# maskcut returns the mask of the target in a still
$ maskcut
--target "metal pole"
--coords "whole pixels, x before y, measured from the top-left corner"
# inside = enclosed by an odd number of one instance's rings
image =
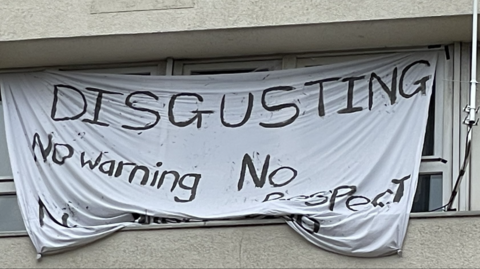
[[[476,120],[476,87],[478,83],[476,79],[477,67],[477,31],[478,27],[477,23],[478,17],[478,0],[473,0],[473,9],[472,32],[472,39],[471,62],[471,70],[470,93],[470,98],[468,124],[471,125],[475,124]]]
[[[470,92],[470,97],[469,104],[465,110],[468,114],[467,118],[465,119],[464,123],[468,125],[467,140],[465,151],[465,157],[464,162],[461,168],[450,198],[446,206],[446,211],[452,211],[453,203],[457,195],[460,188],[460,184],[466,171],[466,167],[468,163],[470,158],[471,150],[470,151],[472,137],[473,127],[476,123],[476,87],[478,83],[476,79],[477,67],[477,47],[478,39],[477,41],[478,19],[478,0],[473,0],[472,25],[472,37],[471,60],[471,69]]]

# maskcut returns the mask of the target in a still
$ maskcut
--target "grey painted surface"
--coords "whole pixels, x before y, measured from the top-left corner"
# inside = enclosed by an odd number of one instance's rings
[[[346,257],[324,251],[314,246],[301,237],[284,224],[256,226],[219,228],[193,228],[137,231],[124,231],[82,248],[68,252],[44,257],[38,263],[35,258],[35,253],[28,237],[0,238],[0,266],[5,268],[22,267],[55,268],[119,268],[134,267],[179,268],[257,268],[261,267],[280,268],[441,268],[480,268],[480,217],[411,219],[402,258],[396,255],[390,257],[367,259]]]
[[[471,34],[470,16],[454,16],[396,20],[348,22],[249,28],[224,29],[141,34],[131,34],[92,36],[86,37],[34,39],[8,42],[0,42],[0,69],[24,67],[94,64],[109,63],[107,64],[163,60],[168,57],[180,59],[227,57],[329,51],[416,46],[423,46],[435,44],[450,44],[456,41],[468,41]]]
[[[0,68],[5,68],[131,62],[162,60],[168,57],[179,58],[205,58],[356,49],[446,44],[456,41],[468,41],[471,35],[471,0],[401,0],[364,0],[360,1],[342,0],[194,0],[194,7],[179,9],[158,9],[158,3],[162,2],[164,6],[173,1],[149,1],[152,10],[145,10],[149,5],[144,1],[102,1],[102,9],[109,11],[117,9],[123,12],[97,13],[97,1],[71,0],[26,0],[22,1],[0,0]],[[193,1],[184,1],[187,7]]]
[[[472,0],[401,0],[363,0],[359,1],[341,0],[194,0],[194,8],[182,9],[159,9],[159,2],[165,2],[164,7],[171,1],[157,1],[148,8],[147,3],[153,1],[102,1],[102,10],[116,11],[128,10],[132,12],[95,13],[98,9],[97,1],[85,0],[26,0],[20,1],[0,0],[0,16],[2,20],[0,27],[0,41],[24,40],[30,39],[106,35],[150,33],[255,27],[361,21],[466,15],[471,13]]]

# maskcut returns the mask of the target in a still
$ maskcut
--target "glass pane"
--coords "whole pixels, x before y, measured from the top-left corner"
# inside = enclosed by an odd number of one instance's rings
[[[442,206],[442,175],[420,175],[418,181],[416,192],[411,212],[428,212],[434,209],[438,208]]]
[[[18,208],[17,197],[14,195],[6,195],[4,196],[0,196],[0,232],[10,232],[25,231],[25,227],[21,215],[19,207]]]
[[[12,173],[9,159],[7,145],[5,131],[4,117],[3,110],[2,102],[0,100],[0,178],[3,177],[12,177]]]
[[[428,113],[428,117],[425,136],[424,140],[424,144],[422,154],[423,156],[434,155],[434,138],[435,116],[435,90],[433,87],[433,91],[431,96],[430,105]]]
[[[261,69],[240,69],[220,70],[207,70],[203,71],[201,70],[191,71],[190,75],[208,75],[227,74],[245,73],[254,72],[262,72],[269,71],[269,69],[268,68],[265,68]]]
[[[122,73],[120,74],[127,75],[138,75],[145,76],[149,76],[152,74],[150,73],[141,72],[139,73]]]

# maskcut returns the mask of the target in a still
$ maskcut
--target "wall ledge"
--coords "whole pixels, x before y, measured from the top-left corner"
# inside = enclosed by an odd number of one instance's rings
[[[273,219],[260,219],[238,220],[223,220],[205,221],[164,224],[137,224],[139,225],[124,228],[122,231],[136,231],[157,230],[170,229],[193,228],[203,228],[226,227],[247,226],[270,225],[280,225],[285,224],[285,220],[280,218]],[[453,211],[449,212],[434,212],[410,213],[410,219],[448,218],[480,217],[480,211]],[[16,232],[0,232],[0,238],[9,237],[25,237],[29,234],[25,231],[18,231]]]

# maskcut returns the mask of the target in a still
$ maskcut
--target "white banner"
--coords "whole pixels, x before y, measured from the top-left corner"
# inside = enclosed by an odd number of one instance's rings
[[[27,230],[38,253],[56,252],[85,244],[130,225],[138,225],[138,219],[147,217],[159,225],[165,222],[238,218],[255,215],[284,216],[291,227],[315,244],[330,251],[353,256],[380,256],[394,253],[402,247],[417,181],[428,109],[437,58],[437,53],[397,54],[341,64],[282,71],[227,75],[175,77],[90,74],[63,72],[46,72],[7,74],[0,76],[9,151],[20,206]]]

